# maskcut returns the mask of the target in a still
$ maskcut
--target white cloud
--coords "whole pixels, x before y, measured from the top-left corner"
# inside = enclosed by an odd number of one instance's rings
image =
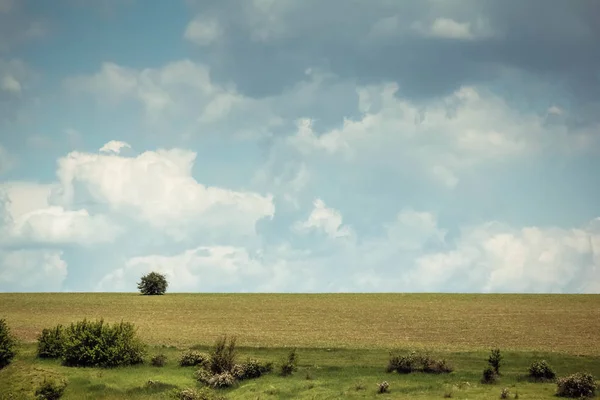
[[[316,199],[313,204],[314,208],[306,221],[298,221],[293,225],[293,229],[299,232],[307,232],[313,230],[318,230],[322,231],[330,237],[335,238],[347,237],[353,234],[351,228],[342,224],[343,220],[341,213],[335,209],[327,207],[321,199]]]
[[[3,222],[0,226],[1,238],[0,243],[8,244],[33,242],[50,244],[71,243],[86,245],[97,243],[113,241],[120,232],[120,228],[103,215],[90,215],[86,209],[74,210],[66,210],[62,207],[49,205],[49,201],[52,191],[59,187],[55,184],[41,184],[22,182],[11,182],[0,185],[0,195],[4,199],[1,210]]]
[[[426,24],[421,21],[414,22],[411,27],[414,31],[423,36],[427,37],[458,40],[473,40],[486,38],[492,36],[493,32],[489,26],[488,22],[480,18],[475,21],[475,23],[469,22],[459,22],[450,18],[440,17],[433,20],[430,24]]]
[[[119,154],[122,148],[131,148],[131,146],[127,143],[121,141],[111,140],[102,147],[99,151],[101,152],[108,153],[112,153]]]
[[[251,252],[244,248],[228,246],[202,246],[172,256],[152,255],[130,258],[123,267],[113,271],[100,280],[96,288],[97,291],[134,291],[136,283],[143,274],[153,271],[165,274],[169,283],[169,291],[178,292],[195,292],[200,290],[214,292],[237,290],[262,292],[301,291],[314,290],[314,281],[305,267],[288,261],[286,257],[297,256],[297,252],[284,248],[270,249],[271,256],[265,257],[259,252]]]
[[[121,229],[103,215],[94,216],[89,214],[87,210],[83,209],[72,211],[56,206],[35,210],[21,216],[15,220],[8,230],[7,239],[21,241],[47,243],[72,243],[84,245],[114,241]]]
[[[287,139],[290,145],[305,156],[320,152],[349,161],[380,165],[400,171],[404,169],[419,170],[450,187],[456,186],[462,172],[484,163],[503,162],[514,158],[552,152],[556,154],[573,151],[586,151],[596,139],[592,129],[569,129],[563,124],[547,125],[545,116],[517,111],[496,94],[480,88],[464,87],[441,99],[433,100],[424,105],[418,105],[401,96],[396,84],[358,88],[359,106],[362,116],[357,119],[345,119],[341,126],[318,134],[309,119],[299,120],[296,134]]]
[[[491,292],[560,292],[566,290],[577,292],[588,292],[600,283],[600,260],[597,249],[600,244],[600,232],[599,228],[569,229],[550,228],[544,229],[535,227],[516,229],[496,223],[490,223],[465,230],[458,241],[455,248],[445,252],[423,255],[416,260],[417,267],[410,277],[417,285],[426,289],[438,290],[453,282],[463,280],[460,286],[474,291]]]
[[[275,211],[271,194],[264,196],[256,193],[230,190],[218,187],[208,187],[196,181],[192,176],[192,167],[197,153],[179,149],[148,151],[134,157],[124,157],[117,155],[103,155],[74,152],[60,159],[57,174],[61,182],[60,204],[68,206],[77,200],[78,196],[89,196],[95,201],[109,206],[113,211],[133,216],[155,227],[165,229],[174,236],[184,236],[187,229],[201,229],[208,231],[224,227],[229,234],[243,235],[254,235],[256,222],[261,218],[273,216]]]
[[[187,26],[184,33],[184,38],[198,45],[203,46],[210,45],[220,38],[223,33],[222,28],[217,20],[199,15],[190,22]]]
[[[183,136],[209,132],[219,123],[227,125],[232,136],[248,138],[264,135],[264,131],[282,123],[266,102],[243,96],[231,83],[221,85],[212,81],[209,67],[186,59],[169,63],[160,68],[148,68],[139,70],[111,63],[103,63],[99,72],[95,74],[72,77],[65,80],[64,85],[74,93],[82,92],[90,94],[106,104],[115,105],[132,100],[143,107],[146,119],[150,124],[148,128],[168,130],[170,135],[179,133]],[[180,132],[173,132],[173,124],[183,127]],[[245,123],[232,125],[231,121],[244,121]]]
[[[5,291],[59,291],[67,274],[67,264],[62,258],[62,251],[48,250],[11,250],[13,251],[0,250],[0,290]]]
[[[21,92],[21,86],[20,82],[12,75],[8,74],[4,75],[1,82],[1,86],[3,90],[16,94],[20,94]]]

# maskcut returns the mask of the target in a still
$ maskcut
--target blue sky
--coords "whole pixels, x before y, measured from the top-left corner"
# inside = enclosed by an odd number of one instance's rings
[[[58,0],[51,4],[25,0],[0,0],[0,291],[135,291],[140,275],[153,270],[167,274],[172,292],[552,292],[598,293],[600,289],[600,60],[597,2],[528,1],[526,5],[503,1],[271,0],[195,0],[143,2],[139,0]]]

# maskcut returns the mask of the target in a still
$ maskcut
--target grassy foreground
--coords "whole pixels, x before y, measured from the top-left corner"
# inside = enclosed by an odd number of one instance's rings
[[[336,294],[314,295],[252,294],[172,294],[156,297],[146,297],[133,294],[58,293],[54,294],[0,294],[0,318],[4,317],[16,335],[25,343],[14,363],[0,371],[0,399],[30,399],[38,382],[49,376],[66,377],[69,383],[64,399],[167,399],[174,388],[196,387],[192,368],[177,367],[177,359],[182,350],[193,347],[203,350],[222,334],[237,335],[241,361],[251,354],[260,360],[279,361],[290,346],[299,346],[299,371],[286,379],[274,373],[256,380],[244,381],[238,387],[222,392],[230,399],[348,399],[371,398],[398,399],[437,399],[449,393],[456,399],[498,399],[501,388],[507,387],[521,399],[554,399],[556,384],[531,383],[524,379],[529,364],[535,359],[546,358],[560,376],[583,370],[600,377],[600,295],[491,295],[403,294]],[[108,370],[64,367],[57,361],[36,359],[34,341],[41,329],[86,318],[93,319],[102,317],[109,322],[128,321],[137,324],[140,336],[151,345],[150,354],[165,353],[170,360],[163,369],[146,365]],[[418,373],[407,375],[385,373],[389,349],[430,349],[435,356],[446,358],[454,365],[456,371],[448,375],[429,375]],[[491,346],[500,346],[505,357],[502,377],[497,385],[484,385],[479,382]],[[384,380],[390,383],[391,393],[376,395],[376,383]],[[149,388],[147,380],[159,381],[164,384]]]

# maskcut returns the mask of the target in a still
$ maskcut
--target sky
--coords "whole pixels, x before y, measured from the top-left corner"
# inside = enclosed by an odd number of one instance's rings
[[[523,3],[498,0],[55,0],[0,0],[0,292],[135,292],[140,276],[153,270],[167,275],[170,292],[453,292],[600,293],[600,29],[600,1],[529,0]]]

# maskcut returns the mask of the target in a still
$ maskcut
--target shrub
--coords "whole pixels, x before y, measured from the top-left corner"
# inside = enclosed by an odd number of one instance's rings
[[[214,389],[218,389],[227,388],[233,386],[236,382],[235,377],[229,372],[224,372],[222,373],[213,375],[208,381],[208,385]]]
[[[445,373],[449,373],[453,371],[453,367],[444,359],[440,360],[436,360],[425,356],[422,360],[422,371],[426,373],[432,373],[436,374]]]
[[[166,363],[167,359],[166,355],[162,354],[160,354],[153,356],[151,359],[151,365],[157,367],[163,367]]]
[[[235,364],[232,368],[231,372],[234,377],[239,380],[252,379],[258,378],[263,375],[271,372],[273,367],[273,363],[261,363],[254,359],[248,359],[245,363],[241,364]]]
[[[296,348],[292,349],[288,355],[287,359],[283,361],[280,367],[280,372],[282,376],[288,376],[292,374],[297,368],[297,359]]]
[[[489,358],[488,356],[488,361],[489,365],[493,368],[494,372],[498,375],[500,375],[500,368],[502,361],[503,358],[501,354],[499,349],[492,349]]]
[[[427,373],[449,373],[453,371],[452,366],[445,360],[437,360],[432,358],[428,355],[420,355],[413,351],[406,355],[400,355],[391,353],[386,370],[387,372],[391,372],[395,371],[399,373],[404,374],[420,371]]]
[[[11,363],[16,354],[17,342],[6,322],[5,319],[0,319],[0,369],[4,368]]]
[[[63,395],[67,385],[67,381],[50,379],[51,380],[44,379],[43,383],[36,388],[35,394],[36,398],[42,400],[55,400],[60,399]]]
[[[212,376],[212,374],[207,370],[203,368],[201,368],[196,371],[195,370],[194,376],[196,380],[202,384],[207,385],[209,385],[209,382]]]
[[[187,351],[181,355],[179,361],[179,365],[182,367],[195,366],[204,365],[209,361],[209,356],[205,354],[194,351]]]
[[[597,388],[593,376],[588,373],[576,373],[569,376],[557,379],[557,395],[561,397],[579,398],[582,397],[593,397]]]
[[[497,375],[493,367],[491,366],[487,366],[483,371],[482,383],[489,384],[495,383],[497,379]]]
[[[235,364],[237,354],[235,349],[236,345],[236,338],[234,337],[230,339],[229,344],[227,344],[227,337],[224,336],[217,340],[210,354],[210,358],[208,363],[210,371],[214,374],[221,374],[226,372],[230,372]]]
[[[378,388],[378,393],[388,393],[389,391],[389,384],[387,381],[383,381],[383,382],[377,384]]]
[[[63,352],[64,338],[64,330],[62,325],[57,325],[56,327],[43,329],[41,333],[38,337],[37,356],[41,358],[60,358]]]
[[[141,294],[146,295],[162,295],[166,292],[168,285],[166,278],[166,276],[155,272],[151,272],[143,276],[137,286]]]
[[[539,381],[546,381],[555,379],[556,374],[548,363],[544,360],[543,360],[533,362],[529,368],[529,377]]]
[[[509,398],[510,393],[508,388],[503,388],[500,393],[500,397],[501,399],[505,399]]]
[[[414,351],[406,355],[390,354],[390,357],[386,371],[391,372],[395,371],[399,373],[409,373],[413,372],[417,370],[417,355]]]
[[[65,366],[87,366],[108,367],[125,366],[143,363],[145,352],[144,346],[137,336],[136,331],[133,324],[123,322],[111,325],[107,324],[102,320],[93,322],[85,320],[73,323],[65,330],[62,359]]]

